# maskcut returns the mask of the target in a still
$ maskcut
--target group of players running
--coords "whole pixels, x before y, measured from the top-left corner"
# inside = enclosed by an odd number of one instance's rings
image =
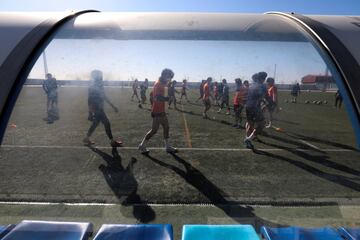
[[[263,113],[266,108],[270,114],[276,109],[277,103],[277,91],[273,78],[267,78],[266,72],[259,72],[252,76],[253,84],[250,85],[248,81],[243,81],[239,78],[235,79],[236,87],[236,91],[233,102],[233,106],[235,118],[235,123],[233,127],[240,128],[240,124],[242,120],[241,113],[245,107],[247,121],[245,125],[246,131],[246,136],[244,142],[247,148],[253,148],[252,141],[262,130],[265,125],[264,117]],[[174,74],[172,70],[168,69],[164,69],[150,94],[152,125],[151,130],[147,132],[139,146],[139,150],[143,153],[148,153],[149,151],[146,147],[147,143],[158,130],[161,124],[163,128],[164,143],[166,151],[170,153],[177,152],[177,149],[171,146],[169,142],[169,124],[165,110],[165,104],[167,101],[169,109],[173,103],[175,109],[177,109],[175,93],[180,93],[175,89],[177,81],[173,80]],[[95,143],[90,138],[100,122],[104,125],[106,133],[110,141],[111,146],[116,147],[122,146],[122,142],[113,138],[110,122],[104,110],[104,102],[107,102],[116,113],[118,110],[105,95],[103,82],[102,71],[95,70],[90,74],[93,81],[88,91],[88,103],[89,111],[88,120],[92,122],[86,136],[83,141],[85,145],[91,145]],[[220,107],[218,113],[226,106],[227,111],[226,114],[230,114],[229,93],[229,86],[224,78],[220,84],[216,82],[212,83],[212,78],[210,77],[200,83],[200,96],[197,101],[202,100],[204,105],[203,118],[208,119],[207,113],[211,107],[213,102]],[[48,115],[47,119],[50,123],[54,120],[58,120],[57,99],[57,88],[56,79],[51,74],[47,74],[47,78],[44,82],[43,87],[48,97],[47,108]],[[136,97],[139,102],[139,108],[146,102],[146,92],[149,86],[148,78],[139,86],[138,80],[134,80],[132,100]],[[187,81],[183,79],[180,101],[184,98],[189,102],[187,95]],[[137,93],[139,87],[141,100],[140,100]],[[264,83],[266,79],[267,87]],[[166,87],[168,91],[166,95]]]
[[[113,147],[119,147],[123,145],[122,141],[113,139],[110,122],[104,110],[104,102],[106,102],[112,107],[115,112],[118,112],[118,110],[105,95],[102,72],[98,70],[91,71],[91,77],[93,82],[89,88],[88,93],[88,101],[89,113],[88,120],[92,122],[86,136],[83,140],[84,145],[91,145],[95,143],[90,138],[96,128],[100,122],[104,125],[106,133],[110,141],[110,145]],[[165,110],[165,102],[169,102],[169,97],[165,97],[165,88],[168,82],[173,78],[174,74],[170,69],[164,69],[159,78],[155,83],[152,93],[152,109],[151,113],[152,119],[152,128],[147,133],[139,146],[139,150],[143,153],[149,153],[148,149],[146,148],[146,144],[162,125],[164,132],[164,138],[165,148],[168,153],[173,153],[177,152],[177,149],[171,146],[169,142],[169,125]],[[141,94],[142,100],[141,102],[136,93],[131,98],[137,97],[139,102],[145,103],[146,99],[146,90],[148,86],[143,85],[142,89],[144,90]],[[146,85],[149,81],[145,81]]]
[[[257,72],[252,77],[252,85],[246,79],[243,83],[240,78],[235,79],[236,91],[233,100],[233,107],[235,119],[234,128],[241,128],[242,117],[242,112],[245,108],[246,120],[245,126],[246,134],[244,141],[245,146],[250,149],[254,148],[252,142],[263,130],[266,124],[264,114],[267,114],[267,127],[271,127],[272,116],[274,112],[281,110],[278,106],[277,88],[275,84],[274,78],[268,77],[266,72]],[[177,81],[173,80],[174,72],[170,69],[164,69],[159,78],[155,83],[153,89],[150,93],[151,112],[152,120],[152,127],[146,134],[138,147],[142,154],[150,152],[146,147],[147,143],[158,130],[161,124],[163,128],[163,134],[166,152],[173,153],[178,150],[169,144],[169,124],[165,109],[166,102],[170,110],[172,104],[178,111],[175,93],[181,93],[180,102],[184,99],[188,102],[187,93],[187,80],[183,80],[180,92],[176,90]],[[113,138],[110,122],[104,110],[104,102],[107,102],[116,113],[118,110],[105,95],[102,72],[98,70],[91,71],[92,82],[88,90],[88,120],[92,122],[86,136],[83,140],[83,144],[90,145],[95,144],[90,138],[100,122],[104,125],[106,133],[110,141],[111,147],[117,147],[122,146],[122,142]],[[209,119],[207,114],[212,105],[219,106],[218,114],[226,107],[226,114],[230,116],[230,104],[229,87],[225,78],[219,83],[216,82],[212,83],[213,79],[210,77],[200,83],[200,96],[196,101],[202,100],[204,107],[202,115],[204,119]],[[58,105],[57,81],[49,72],[43,84],[43,88],[47,96],[47,117],[43,119],[50,123],[59,120]],[[139,85],[138,79],[132,84],[133,93],[130,100],[138,99],[140,109],[146,102],[146,92],[149,87],[149,82],[146,78],[145,81]],[[300,92],[299,84],[295,84],[292,89],[291,94],[293,98],[292,102],[296,103],[296,99]],[[335,94],[335,107],[341,109],[342,97],[339,91]],[[136,89],[140,89],[140,100]]]
[[[253,83],[250,86],[249,81],[245,80],[244,82],[239,78],[235,79],[236,89],[235,95],[233,99],[233,105],[235,120],[233,127],[240,128],[240,124],[242,120],[241,114],[244,108],[245,109],[247,122],[245,123],[246,135],[244,141],[245,146],[250,149],[254,148],[252,140],[256,138],[259,133],[261,133],[265,126],[265,121],[264,112],[269,113],[269,124],[271,124],[272,116],[273,112],[277,109],[277,105],[278,101],[277,96],[277,89],[273,78],[267,78],[267,72],[259,72],[252,76]],[[218,114],[226,105],[226,114],[230,116],[230,106],[229,102],[230,98],[229,93],[229,87],[225,78],[219,85],[216,81],[212,85],[212,78],[210,77],[200,83],[200,96],[197,100],[202,99],[204,105],[203,116],[204,119],[209,119],[207,113],[210,109],[212,105],[212,101],[219,106]],[[266,85],[264,84],[266,79]]]
[[[242,110],[245,109],[246,113],[246,135],[244,141],[246,147],[252,149],[254,148],[252,141],[262,131],[265,126],[265,119],[263,113],[265,109],[271,113],[276,109],[277,103],[277,91],[273,78],[266,78],[268,73],[260,72],[252,76],[253,83],[250,85],[248,81],[243,81],[239,78],[235,80],[236,86],[236,93],[233,101],[234,107],[235,122],[234,127],[240,128]],[[170,69],[164,69],[161,73],[161,75],[154,85],[150,95],[152,124],[151,128],[145,135],[138,147],[139,151],[144,154],[150,153],[146,146],[148,141],[156,134],[161,124],[163,130],[163,134],[165,149],[167,153],[176,153],[178,150],[169,144],[169,123],[166,112],[166,102],[171,109],[172,103],[177,110],[175,92],[180,93],[175,89],[176,81],[172,80],[174,76],[174,72]],[[88,120],[92,122],[87,134],[83,141],[87,145],[91,145],[95,143],[89,139],[100,122],[104,125],[106,133],[109,139],[112,147],[122,146],[122,141],[113,139],[110,123],[104,111],[104,102],[106,102],[117,112],[118,110],[109,100],[105,95],[101,71],[94,70],[91,74],[94,83],[89,88],[88,100],[89,112]],[[223,79],[221,84],[216,83],[212,84],[212,78],[210,77],[200,85],[200,96],[198,100],[202,100],[204,105],[203,118],[208,119],[207,113],[212,106],[211,101],[220,106],[218,113],[226,106],[227,110],[226,114],[230,114],[229,95],[229,88],[225,79]],[[146,102],[146,91],[148,87],[148,81],[147,79],[139,86],[138,80],[134,80],[132,100],[136,97],[139,102],[139,108]],[[185,79],[182,84],[180,102],[184,97],[188,102],[187,93],[187,82]],[[139,98],[137,92],[138,87],[140,89],[141,101]],[[266,79],[267,86],[264,84]]]

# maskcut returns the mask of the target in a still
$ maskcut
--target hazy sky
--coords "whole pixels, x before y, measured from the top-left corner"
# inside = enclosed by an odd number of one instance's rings
[[[325,65],[321,58],[310,43],[300,42],[230,41],[156,40],[108,40],[96,39],[90,40],[70,39],[57,39],[52,41],[46,50],[47,63],[49,72],[53,73],[58,79],[78,79],[85,80],[89,79],[89,74],[94,68],[104,71],[104,79],[111,80],[127,80],[133,77],[142,80],[146,77],[150,80],[156,80],[164,67],[172,68],[175,73],[175,79],[182,80],[185,76],[191,81],[199,81],[209,76],[216,79],[225,78],[231,82],[237,77],[244,79],[250,79],[253,73],[261,71],[267,71],[269,75],[273,77],[276,63],[276,79],[278,83],[292,83],[300,80],[305,74],[325,74]],[[30,78],[44,78],[44,73],[43,57],[40,57],[30,74]]]
[[[176,80],[187,76],[194,82],[210,76],[217,78],[224,77],[232,81],[236,76],[249,79],[254,72],[261,71],[267,71],[272,77],[276,63],[277,69],[277,82],[288,82],[299,81],[301,77],[309,73],[322,75],[325,71],[325,67],[321,59],[309,43],[276,43],[258,42],[254,43],[246,42],[232,42],[156,41],[148,42],[136,41],[87,40],[75,40],[71,42],[63,40],[56,40],[51,43],[46,51],[48,59],[49,71],[53,72],[58,79],[88,79],[90,71],[95,68],[103,70],[106,79],[127,79],[134,77],[141,79],[147,77],[152,80],[157,78],[162,68],[167,67],[174,68]],[[72,0],[53,1],[43,0],[27,0],[25,5],[23,0],[0,0],[0,11],[54,11],[96,9],[102,11],[187,12],[222,12],[263,13],[269,11],[295,12],[305,14],[360,15],[360,0],[346,0],[342,1],[330,0],[271,0],[195,0],[189,1],[167,0]],[[32,70],[31,77],[43,77],[43,64],[41,58]]]
[[[198,12],[231,12],[254,13],[261,13],[269,11],[274,11],[295,12],[303,14],[320,14],[343,15],[360,15],[360,0],[296,0],[207,0],[186,0],[182,1],[176,0],[74,0],[0,0],[0,11],[57,11],[72,10],[95,9],[103,11],[143,11]]]

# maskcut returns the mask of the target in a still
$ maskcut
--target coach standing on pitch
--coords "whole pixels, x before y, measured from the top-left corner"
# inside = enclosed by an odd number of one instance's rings
[[[57,88],[58,88],[57,84],[57,80],[49,73],[46,74],[46,79],[43,84],[42,86],[47,96],[47,117],[43,120],[45,120],[50,124],[59,119],[58,106],[58,95]]]
[[[112,107],[115,112],[118,112],[118,110],[109,100],[106,96],[104,91],[103,80],[102,72],[98,70],[93,70],[91,73],[91,77],[94,82],[89,88],[88,97],[89,117],[88,119],[93,122],[90,127],[86,136],[83,141],[85,145],[91,145],[95,143],[89,139],[90,137],[100,122],[104,125],[106,133],[110,141],[110,145],[113,147],[118,147],[122,145],[122,142],[114,140],[113,137],[109,120],[107,116],[104,111],[104,100]]]

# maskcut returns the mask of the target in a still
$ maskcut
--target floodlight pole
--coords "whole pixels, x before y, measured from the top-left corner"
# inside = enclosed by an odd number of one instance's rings
[[[274,77],[272,78],[276,79],[276,75],[277,65],[275,63],[274,68]]]
[[[48,68],[47,63],[45,50],[44,49],[42,56],[43,54],[43,61],[44,65],[45,77],[48,73]]]

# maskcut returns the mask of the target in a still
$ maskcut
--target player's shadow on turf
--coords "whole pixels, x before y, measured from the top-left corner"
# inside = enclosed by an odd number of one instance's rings
[[[314,149],[312,148],[308,148],[315,152],[321,153],[323,155],[312,155],[307,152],[305,152],[295,148],[285,147],[274,144],[261,141],[261,143],[275,148],[279,148],[287,151],[292,153],[293,154],[312,162],[323,165],[323,166],[328,167],[354,175],[358,177],[360,177],[360,171],[358,171],[352,168],[342,164],[331,161],[328,159],[329,157],[326,152],[319,150]],[[305,145],[304,147],[301,143],[297,143],[299,144],[298,146],[303,148],[307,146]],[[285,138],[284,141],[286,140]]]
[[[198,113],[194,113],[193,111],[188,111],[180,109],[178,109],[179,112],[191,115],[198,116],[202,117],[202,114]]]
[[[195,106],[204,107],[204,104],[199,103],[195,102],[190,102],[187,104]]]
[[[138,221],[143,223],[147,223],[155,219],[155,213],[151,207],[143,202],[140,197],[137,193],[138,185],[137,181],[134,176],[132,171],[133,167],[137,160],[133,157],[125,169],[122,165],[122,160],[116,148],[112,148],[112,156],[96,148],[91,147],[90,149],[100,156],[106,163],[106,165],[102,164],[99,167],[99,169],[102,173],[107,183],[119,200],[125,199],[120,203],[125,206],[133,206],[133,215]]]
[[[303,162],[279,155],[274,154],[266,151],[254,149],[254,153],[266,156],[272,158],[276,160],[280,160],[291,164],[296,166],[310,173],[319,177],[340,185],[347,187],[356,191],[360,191],[360,184],[351,180],[360,180],[359,176],[359,172],[348,167],[328,160],[328,156],[314,156],[302,151],[299,151],[295,149],[290,149],[286,148],[285,150],[287,150],[292,153],[307,160],[312,162],[321,164],[325,166],[329,167],[352,174],[358,176],[355,179],[350,177],[343,176],[338,174],[334,174],[325,172]],[[267,144],[267,145],[275,147],[276,145],[271,144]]]
[[[288,138],[284,138],[279,136],[267,134],[266,132],[262,132],[261,135],[265,137],[271,138],[275,140],[283,142],[287,144],[291,144],[297,147],[297,148],[313,150],[319,152],[326,154],[325,153],[325,152],[320,149],[312,148],[309,146],[299,141],[292,140]],[[282,146],[276,145],[272,145],[273,147],[277,147],[279,148],[288,150],[289,148],[290,150],[293,148]],[[261,140],[258,142],[264,143],[262,144],[271,145],[264,142],[263,142]]]
[[[246,224],[252,224],[258,232],[260,227],[265,225],[268,226],[275,226],[279,227],[279,224],[275,224],[256,216],[253,211],[253,208],[249,206],[244,207],[237,204],[233,202],[226,200],[222,194],[222,190],[220,189],[208,179],[197,169],[176,154],[171,154],[175,160],[184,166],[185,170],[183,170],[173,165],[166,163],[155,158],[148,154],[144,155],[157,164],[163,167],[170,169],[176,173],[181,177],[189,184],[196,188],[200,192],[213,204],[224,212],[228,216],[239,223]]]
[[[179,112],[191,115],[198,116],[202,118],[203,116],[204,115],[197,113],[192,112],[194,111],[188,111],[180,109],[176,110],[179,111]],[[233,124],[225,120],[220,120],[208,118],[207,120],[206,118],[206,120],[215,122],[223,124],[229,126]]]
[[[298,136],[296,137],[300,138],[304,140],[307,140],[315,142],[322,143],[339,148],[350,150],[356,151],[360,151],[359,150],[351,146],[339,143],[334,142],[327,140],[311,137],[305,136],[301,134],[293,133],[293,135]]]
[[[282,119],[281,119],[274,117],[273,120],[273,122],[280,122],[289,124],[294,125],[301,125],[299,123],[295,122]]]
[[[286,147],[262,141],[260,141],[261,143],[275,148],[279,148],[287,151],[292,153],[293,154],[315,163],[321,164],[324,166],[328,167],[354,175],[358,177],[360,177],[360,171],[358,171],[352,168],[342,164],[331,161],[328,159],[327,152],[312,148],[309,147],[299,142],[294,141],[276,136],[268,136],[271,138],[293,144],[294,145],[298,144],[298,148],[303,149],[311,150],[322,154],[323,155],[312,155],[308,153],[295,148]]]

